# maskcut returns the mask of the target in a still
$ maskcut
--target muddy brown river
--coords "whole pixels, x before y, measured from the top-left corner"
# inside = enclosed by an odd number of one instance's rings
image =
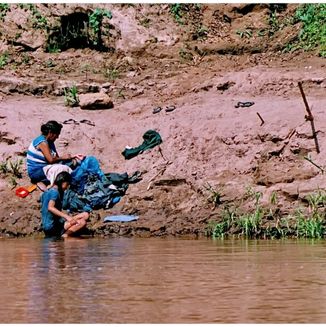
[[[0,275],[1,285],[0,308],[0,323],[210,323],[318,323],[326,321],[326,241],[259,241],[231,240],[225,241],[203,240],[113,238],[115,239],[74,239],[62,241],[54,241],[42,239],[0,239]]]

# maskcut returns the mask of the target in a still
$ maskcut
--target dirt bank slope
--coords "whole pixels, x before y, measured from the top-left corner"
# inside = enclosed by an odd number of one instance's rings
[[[103,235],[136,235],[140,236],[189,235],[204,235],[209,220],[219,221],[225,207],[240,206],[244,210],[252,210],[253,200],[247,197],[249,189],[262,194],[261,205],[269,207],[271,194],[278,194],[278,216],[265,218],[267,223],[276,223],[278,217],[287,215],[300,206],[307,206],[305,195],[319,189],[325,189],[326,180],[320,169],[303,158],[309,156],[313,162],[323,166],[326,160],[325,79],[325,59],[302,53],[282,54],[274,51],[262,52],[243,51],[246,40],[240,39],[237,49],[243,49],[238,53],[219,53],[215,44],[221,44],[224,34],[212,33],[205,42],[192,40],[187,52],[194,56],[190,59],[179,55],[189,37],[178,24],[178,34],[171,28],[175,23],[164,7],[153,9],[162,11],[161,26],[168,23],[165,37],[160,36],[164,45],[138,40],[136,48],[122,48],[135,29],[130,23],[139,21],[139,15],[150,8],[144,7],[138,8],[118,8],[113,22],[121,29],[114,44],[119,51],[110,54],[89,48],[50,53],[39,51],[28,53],[31,62],[22,64],[13,73],[12,64],[5,67],[2,77],[3,93],[0,105],[0,121],[1,127],[0,150],[1,158],[13,161],[20,157],[24,159],[24,154],[32,138],[38,135],[40,124],[50,119],[62,121],[72,118],[79,122],[85,119],[95,123],[95,127],[82,123],[65,125],[57,145],[59,152],[83,153],[94,155],[99,159],[105,172],[133,172],[139,169],[143,174],[143,181],[130,186],[122,201],[109,211],[97,211],[92,214],[89,228],[91,233]],[[5,235],[36,235],[40,232],[39,191],[35,191],[25,199],[15,197],[10,174],[1,174],[0,191],[2,200],[0,216],[0,234]],[[114,103],[114,108],[109,110],[85,110],[65,107],[61,86],[75,84],[82,90],[105,86]],[[208,7],[203,16],[195,17],[192,27],[196,26],[196,19],[202,19],[214,32],[212,17],[223,13],[232,17],[232,24],[248,23],[268,13],[266,7],[252,7],[250,16],[223,5],[219,7]],[[163,138],[162,155],[156,147],[126,162],[121,154],[126,145],[137,146],[142,142],[142,135],[149,129],[156,129]],[[301,96],[297,84],[301,80],[309,103],[313,111],[321,153],[317,154]],[[138,214],[139,221],[126,224],[105,224],[101,221],[107,214]],[[192,51],[194,44],[207,52],[210,46],[211,53],[204,56],[197,55]],[[218,30],[231,38],[235,36],[222,24]],[[15,181],[20,185],[29,185],[25,170],[22,178]],[[235,107],[239,101],[255,102],[251,107]],[[149,36],[151,32],[141,33],[143,26],[138,24],[137,35]],[[122,20],[131,16],[128,27],[124,31]],[[155,106],[161,106],[164,110],[154,115],[152,111]],[[166,112],[164,108],[169,105],[177,106],[173,112]],[[220,198],[215,204],[210,201],[217,193]],[[83,67],[85,63],[90,63],[93,69]],[[22,54],[12,52],[15,56],[22,58]],[[246,50],[257,45],[248,44]],[[112,76],[114,68],[119,76]],[[264,119],[263,125],[258,114]]]

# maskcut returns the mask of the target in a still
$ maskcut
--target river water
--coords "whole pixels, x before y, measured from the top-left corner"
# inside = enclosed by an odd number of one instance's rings
[[[0,239],[0,277],[1,285],[0,308],[0,323],[210,323],[313,323],[326,322],[326,241],[265,241],[229,240],[225,241],[201,240],[117,238],[103,239],[92,238],[55,241],[43,239]]]

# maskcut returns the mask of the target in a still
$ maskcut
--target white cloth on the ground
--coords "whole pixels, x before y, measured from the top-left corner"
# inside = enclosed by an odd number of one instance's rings
[[[44,167],[43,170],[46,177],[50,182],[51,186],[53,185],[56,178],[58,174],[64,171],[65,171],[71,174],[72,173],[72,169],[66,165],[62,164],[52,164]]]

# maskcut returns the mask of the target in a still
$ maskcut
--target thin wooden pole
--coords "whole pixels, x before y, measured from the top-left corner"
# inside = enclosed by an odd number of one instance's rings
[[[306,110],[308,114],[306,117],[306,119],[310,121],[311,125],[312,133],[315,143],[315,145],[317,153],[320,153],[320,150],[318,142],[317,135],[315,128],[314,122],[314,118],[310,109],[304,93],[302,86],[302,82],[298,82],[298,85],[304,102]]]
[[[258,112],[255,113],[257,114],[261,121],[260,127],[261,126],[266,122],[264,120]]]

